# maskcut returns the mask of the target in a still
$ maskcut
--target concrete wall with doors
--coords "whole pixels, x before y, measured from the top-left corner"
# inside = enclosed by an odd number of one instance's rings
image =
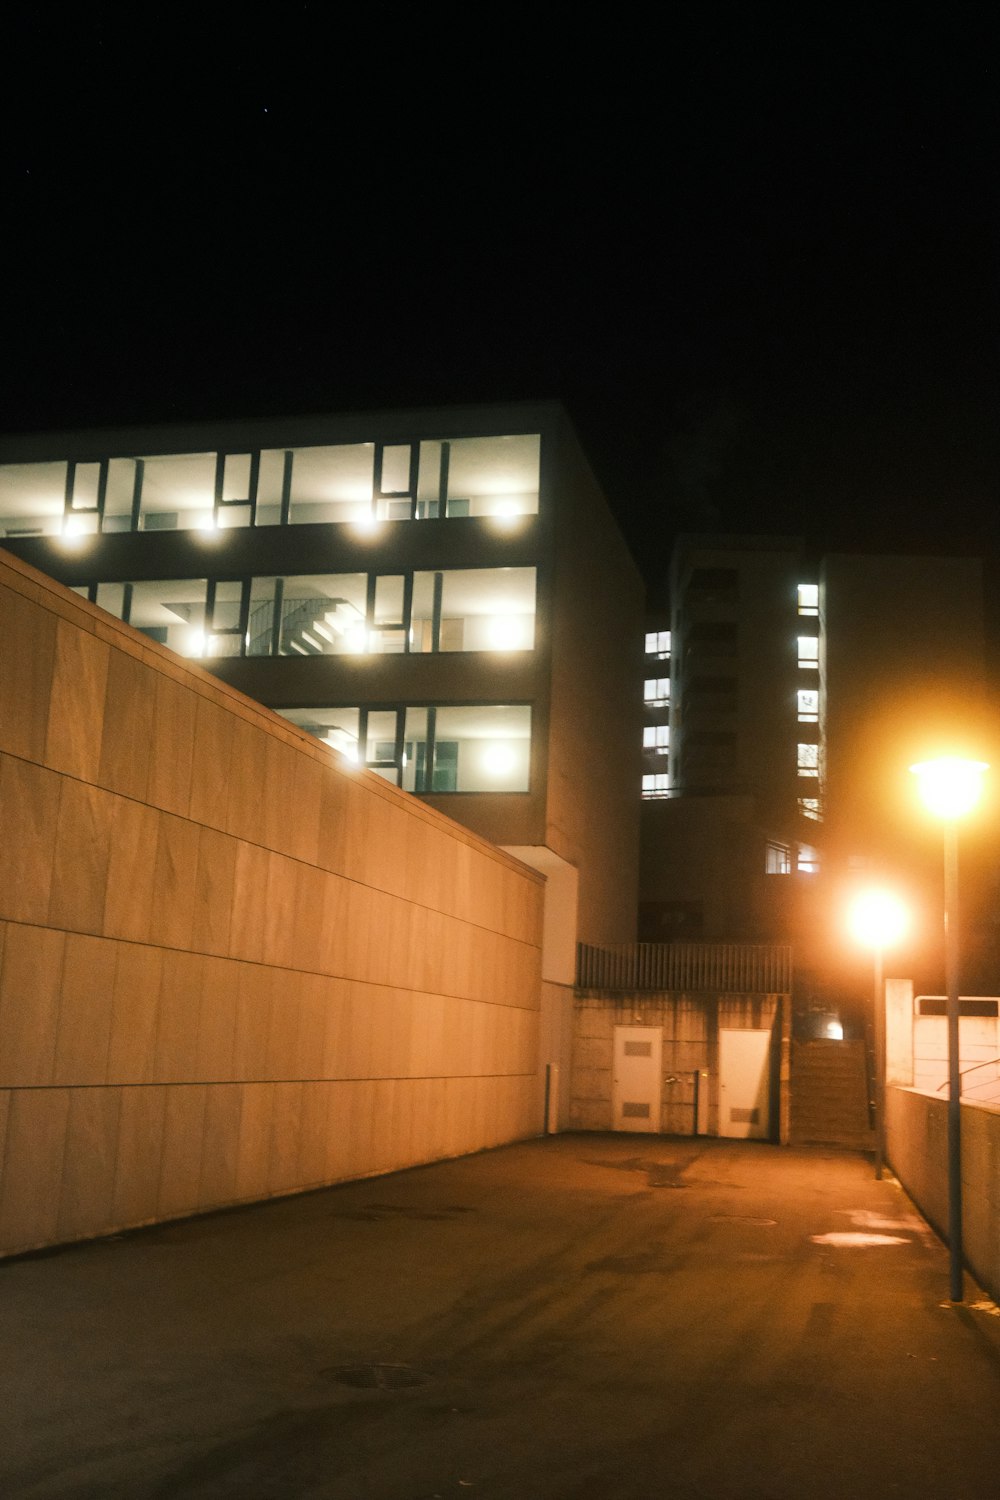
[[[315,740],[6,554],[0,554],[0,1163],[0,1252],[11,1253],[460,1154],[541,1131],[543,1101],[537,1073],[543,881],[539,875],[371,773],[360,772]]]
[[[571,1127],[584,1130],[641,1129],[676,1135],[730,1135],[788,1140],[788,1076],[791,997],[772,994],[639,994],[629,997],[579,996],[576,1001],[570,1116]],[[659,1058],[659,1079],[649,1078],[652,1107],[648,1116],[622,1114],[616,1100],[616,1079],[623,1045],[642,1053],[647,1037],[652,1044],[652,1073]],[[756,1040],[756,1071],[750,1088],[754,1098],[738,1099],[733,1091],[738,1083],[730,1068],[740,1068],[741,1060],[735,1057],[732,1042],[752,1039]]]

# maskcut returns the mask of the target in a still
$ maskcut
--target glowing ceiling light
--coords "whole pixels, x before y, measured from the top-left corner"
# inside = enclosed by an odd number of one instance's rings
[[[330,729],[323,738],[323,742],[353,764],[358,764],[358,750],[356,742],[349,738],[346,731],[338,728]]]
[[[483,768],[488,775],[496,779],[501,779],[511,774],[516,766],[516,757],[512,746],[506,742],[495,742],[484,749],[482,756],[482,762]]]
[[[192,657],[201,657],[205,654],[206,640],[205,633],[199,629],[189,631],[185,641],[185,655]]]
[[[516,617],[504,616],[497,616],[491,620],[488,629],[488,635],[490,643],[492,649],[501,651],[515,649],[521,644],[521,631],[520,622]]]
[[[494,500],[491,513],[496,517],[505,518],[515,517],[521,514],[521,506],[517,499],[509,497],[499,497]]]
[[[355,531],[363,535],[371,536],[380,530],[382,523],[376,515],[369,510],[358,515],[353,522]]]

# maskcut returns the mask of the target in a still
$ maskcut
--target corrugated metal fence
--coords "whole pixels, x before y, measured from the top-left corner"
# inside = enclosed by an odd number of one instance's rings
[[[791,945],[766,944],[677,942],[665,944],[641,943],[608,947],[577,944],[577,993],[693,991],[701,990],[731,993],[787,993],[791,991],[792,955]]]

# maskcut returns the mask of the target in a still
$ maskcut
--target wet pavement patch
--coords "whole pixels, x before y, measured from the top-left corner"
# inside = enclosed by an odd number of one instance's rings
[[[864,1248],[912,1243],[908,1238],[883,1234],[855,1232],[831,1232],[826,1234],[810,1236],[814,1243],[842,1248]]]

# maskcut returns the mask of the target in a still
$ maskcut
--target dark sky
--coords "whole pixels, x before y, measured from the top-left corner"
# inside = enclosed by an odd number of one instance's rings
[[[671,536],[681,527],[813,534],[837,543],[950,550],[996,546],[1000,533],[998,214],[1000,84],[994,23],[964,7],[735,7],[706,4],[610,11],[583,23],[579,11],[368,7],[353,21],[338,7],[303,5],[233,10],[150,7],[127,18],[96,5],[67,22],[53,11],[19,11],[9,32],[3,137],[5,430],[540,397],[563,398],[650,582],[661,577]]]

